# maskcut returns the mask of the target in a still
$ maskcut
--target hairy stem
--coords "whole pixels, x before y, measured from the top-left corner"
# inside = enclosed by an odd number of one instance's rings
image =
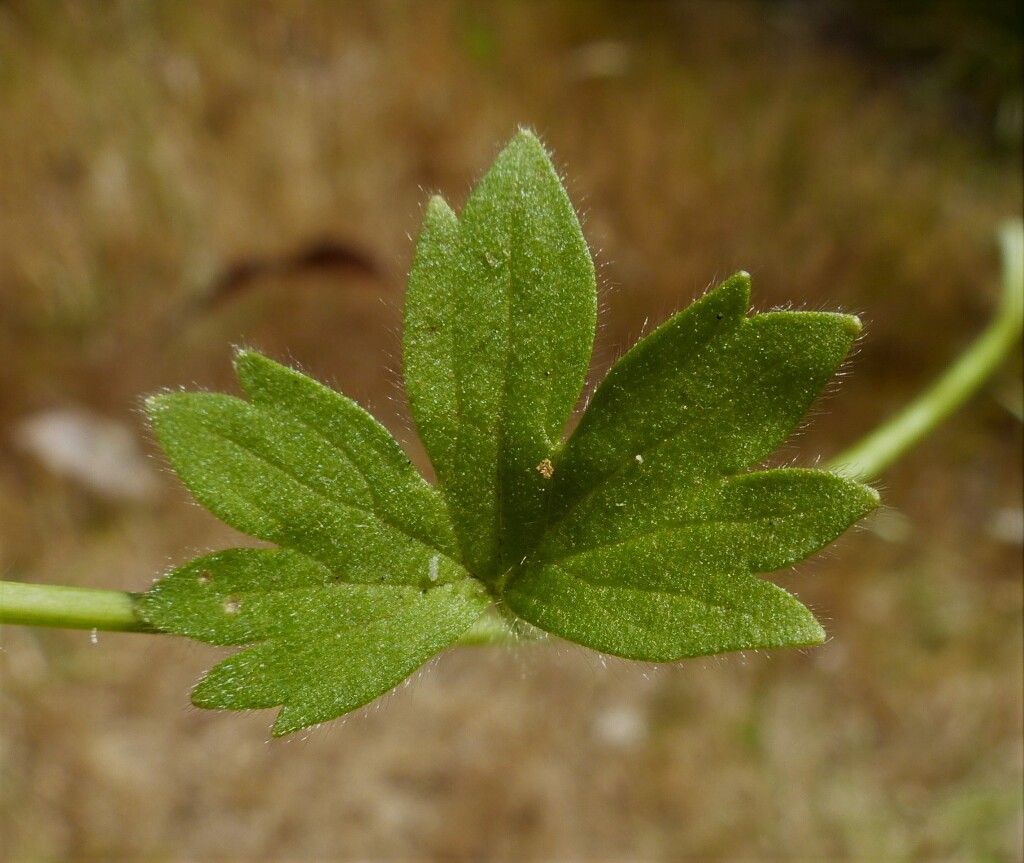
[[[999,233],[1002,256],[1002,291],[998,312],[983,333],[938,380],[905,408],[866,437],[830,461],[826,468],[860,481],[874,479],[969,398],[998,366],[1020,338],[1024,319],[1024,223],[1018,219],[1004,223]]]

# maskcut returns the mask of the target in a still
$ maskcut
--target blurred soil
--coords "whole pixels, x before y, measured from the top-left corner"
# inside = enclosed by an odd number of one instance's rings
[[[233,391],[230,345],[246,344],[297,364],[373,409],[425,468],[398,386],[402,291],[427,193],[440,191],[457,205],[519,123],[539,130],[563,172],[599,265],[603,307],[595,377],[639,335],[740,267],[753,273],[755,306],[855,310],[868,324],[850,371],[780,458],[805,465],[834,455],[918,392],[984,325],[997,297],[996,224],[1021,210],[1020,23],[999,4],[914,3],[906,16],[837,3],[64,3],[3,2],[0,14],[0,570],[6,579],[134,590],[197,553],[238,543],[239,537],[195,505],[163,464],[140,417],[140,395],[183,386]],[[832,637],[820,650],[733,655],[660,668],[607,660],[567,645],[452,651],[370,709],[302,736],[268,743],[269,712],[229,716],[188,707],[188,687],[221,652],[173,638],[7,628],[0,634],[0,857],[7,861],[277,859],[517,861],[736,859],[1015,861],[1022,859],[1021,361],[1018,355],[970,404],[883,478],[885,509],[826,553],[777,579],[820,613]],[[83,474],[57,473],[20,444],[28,419],[55,410],[81,411],[128,428],[149,458],[146,494],[90,487]]]

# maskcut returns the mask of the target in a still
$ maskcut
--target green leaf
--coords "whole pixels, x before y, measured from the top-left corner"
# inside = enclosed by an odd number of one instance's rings
[[[303,554],[289,550],[235,549],[204,556],[174,571],[144,596],[140,610],[155,627],[215,644],[259,644],[218,663],[193,691],[193,702],[199,707],[237,709],[265,708],[283,705],[272,730],[275,736],[329,720],[356,708],[388,691],[463,633],[489,602],[485,588],[471,578],[437,587],[422,588],[389,584],[351,584],[340,581],[330,569]]]
[[[604,513],[594,513],[592,524],[584,523],[579,543],[553,542],[545,546],[510,579],[503,596],[515,613],[546,631],[611,654],[653,662],[734,650],[821,643],[825,635],[808,610],[783,590],[750,575],[789,566],[825,546],[854,521],[878,505],[875,491],[823,471],[791,469],[751,473],[729,478],[706,479],[697,490],[682,488],[672,514],[663,513],[643,524],[633,520],[640,489],[620,484],[619,491],[633,501],[615,509],[625,514],[621,524],[612,526]]]
[[[156,435],[178,475],[201,503],[229,524],[246,534],[302,551],[337,572],[345,581],[419,584],[431,558],[441,552],[446,555],[440,572],[443,582],[466,575],[448,556],[454,548],[454,533],[441,496],[416,473],[396,443],[380,425],[351,401],[306,377],[255,354],[243,351],[237,358],[238,373],[253,402],[213,393],[171,393],[150,398],[146,403]]]
[[[290,428],[297,422],[317,430],[329,444],[342,452],[360,474],[375,514],[397,529],[405,531],[423,543],[454,557],[456,549],[455,533],[444,502],[437,490],[422,478],[395,439],[369,414],[349,399],[294,370],[278,364],[255,352],[239,351],[236,361],[236,370],[245,393],[258,408],[279,418]]]
[[[455,520],[465,564],[476,577],[492,580],[520,557],[533,539],[530,526],[542,524],[547,483],[537,467],[552,454],[581,391],[592,348],[596,318],[595,272],[576,215],[541,144],[525,130],[514,138],[473,192],[459,219],[439,197],[430,200],[409,281],[404,338],[405,379],[413,416]]]
[[[747,317],[750,278],[741,272],[644,339],[615,365],[598,389],[576,431],[554,459],[549,517],[543,538],[525,562],[509,574],[503,597],[514,612],[538,627],[596,649],[633,658],[662,661],[728,650],[817,643],[824,635],[808,611],[783,591],[754,578],[752,574],[786,567],[817,551],[878,504],[875,490],[824,471],[790,470],[737,473],[768,456],[792,431],[846,355],[861,326],[855,317],[833,314],[785,312]]]
[[[746,649],[820,644],[825,634],[811,613],[797,600],[777,586],[749,576],[744,578],[712,571],[670,589],[662,590],[615,586],[586,579],[604,561],[590,560],[583,567],[554,565],[540,569],[528,568],[505,595],[517,613],[540,628],[575,642],[609,654],[646,661],[672,661],[686,657]],[[624,555],[611,565],[619,568],[611,572],[658,570],[678,559],[668,548],[664,559],[653,554],[634,562]]]
[[[280,551],[238,550],[203,558],[172,573],[145,596],[139,613],[155,627],[215,643],[264,642],[219,665],[194,693],[197,705],[228,708],[284,705],[275,734],[334,717],[387,691],[435,653],[456,639],[491,602],[486,590],[453,559],[455,536],[443,499],[416,472],[388,432],[353,402],[307,377],[252,352],[239,352],[235,366],[250,401],[212,393],[173,393],[149,398],[147,406],[157,437],[178,474],[200,502],[238,530],[282,546]]]
[[[519,132],[475,189],[459,217],[437,196],[428,205],[409,282],[404,340],[404,374],[414,419],[438,477],[436,488],[417,474],[395,440],[361,407],[309,378],[252,352],[239,352],[236,366],[247,400],[211,393],[166,393],[147,402],[154,429],[174,468],[198,500],[229,524],[278,548],[229,550],[208,555],[175,570],[140,599],[140,613],[152,626],[215,644],[246,646],[211,670],[193,693],[199,706],[241,709],[282,706],[273,733],[282,734],[332,718],[382,694],[464,633],[490,604],[538,628],[608,653],[655,662],[731,650],[820,643],[824,631],[800,601],[757,575],[793,565],[827,545],[879,502],[875,490],[828,472],[801,468],[756,470],[793,431],[846,356],[861,327],[856,317],[785,311],[749,316],[749,276],[740,272],[641,341],[610,370],[568,441],[564,426],[580,395],[592,348],[596,310],[594,270],[576,215],[542,146],[530,132]]]

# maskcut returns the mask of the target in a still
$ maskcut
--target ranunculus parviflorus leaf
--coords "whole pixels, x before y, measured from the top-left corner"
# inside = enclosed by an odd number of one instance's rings
[[[438,477],[436,488],[419,477],[393,438],[353,401],[253,352],[240,352],[236,366],[248,401],[219,394],[173,392],[147,402],[156,434],[175,469],[199,501],[233,527],[279,546],[275,549],[236,549],[207,555],[172,572],[142,598],[141,613],[157,628],[209,642],[247,646],[209,672],[193,694],[199,706],[235,709],[281,706],[275,735],[339,716],[386,691],[462,634],[492,602],[548,632],[609,653],[656,662],[728,650],[818,643],[824,633],[809,611],[787,592],[754,575],[790,566],[826,545],[878,503],[874,490],[824,471],[797,468],[755,470],[792,431],[845,357],[860,328],[856,317],[787,311],[748,317],[749,278],[740,273],[659,328],[620,359],[597,390],[573,435],[563,443],[564,426],[579,397],[592,348],[596,309],[594,269],[574,211],[541,144],[523,131],[506,147],[458,216],[437,196],[428,205],[409,281],[404,340],[404,374],[414,420]]]

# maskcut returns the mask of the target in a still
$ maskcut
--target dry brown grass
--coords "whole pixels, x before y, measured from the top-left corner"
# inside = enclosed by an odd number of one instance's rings
[[[1019,152],[997,153],[953,128],[931,102],[815,38],[798,15],[745,4],[206,3],[50,4],[25,2],[0,5],[0,569],[5,578],[132,589],[192,554],[238,541],[165,476],[161,498],[145,505],[110,504],[50,475],[8,445],[14,423],[38,408],[82,403],[143,431],[137,396],[180,385],[231,389],[229,344],[246,342],[292,360],[370,406],[416,450],[395,382],[402,288],[426,192],[440,190],[457,203],[518,123],[536,127],[555,151],[599,261],[605,305],[598,366],[606,365],[638,334],[738,267],[753,271],[755,304],[855,310],[869,322],[851,377],[785,457],[831,456],[912,394],[981,327],[995,300],[994,224],[1021,208]],[[1,635],[0,854],[4,859],[677,860],[683,859],[1018,860],[1022,857],[1022,606],[1019,538],[995,527],[1021,514],[1020,424],[986,392],[885,478],[887,513],[782,581],[824,615],[832,641],[817,651],[722,657],[651,670],[566,647],[451,652],[383,703],[303,738],[267,743],[268,715],[211,714],[187,708],[187,691],[217,651],[162,637],[6,629]],[[290,253],[325,235],[369,257],[371,270],[267,274],[218,304],[204,297],[234,261]],[[1019,362],[997,386],[1019,389]]]

